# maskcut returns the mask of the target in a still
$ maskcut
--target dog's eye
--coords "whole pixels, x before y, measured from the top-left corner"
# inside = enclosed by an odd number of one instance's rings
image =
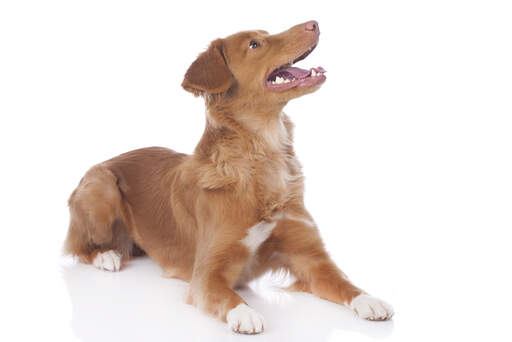
[[[259,42],[255,41],[256,40],[251,40],[249,44],[249,48],[254,49],[260,46]]]

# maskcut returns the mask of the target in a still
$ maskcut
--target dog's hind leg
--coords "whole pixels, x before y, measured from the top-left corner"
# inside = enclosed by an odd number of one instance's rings
[[[90,169],[82,179],[79,185],[74,191],[69,200],[70,216],[70,224],[64,248],[64,253],[76,256],[84,263],[91,264],[100,269],[111,271],[120,271],[122,259],[131,256],[134,244],[127,231],[123,219],[123,198],[117,184],[117,178],[105,165],[99,164]]]

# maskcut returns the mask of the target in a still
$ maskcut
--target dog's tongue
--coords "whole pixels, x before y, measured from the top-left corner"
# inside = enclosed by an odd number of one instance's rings
[[[286,79],[293,79],[291,78],[299,79],[303,79],[310,75],[312,70],[315,70],[315,72],[325,72],[325,71],[322,67],[312,68],[309,70],[307,70],[295,67],[285,67],[274,71],[270,77],[270,79],[275,79],[275,77],[280,77]]]
[[[292,78],[301,79],[307,77],[311,71],[295,67],[285,67],[287,68],[280,69],[276,75],[285,78]],[[293,77],[288,77],[291,75]]]

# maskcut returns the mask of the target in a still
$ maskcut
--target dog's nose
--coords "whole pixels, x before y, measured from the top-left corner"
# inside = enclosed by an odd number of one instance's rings
[[[314,21],[310,21],[306,23],[305,24],[305,30],[308,31],[313,31],[319,33],[319,26],[317,22],[313,20]]]

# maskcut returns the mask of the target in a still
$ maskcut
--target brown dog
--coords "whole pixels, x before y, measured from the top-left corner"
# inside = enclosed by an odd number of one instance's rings
[[[81,261],[109,271],[119,271],[122,261],[143,251],[162,267],[166,276],[177,278],[190,282],[188,302],[227,322],[234,331],[242,333],[258,333],[263,331],[263,319],[232,289],[246,283],[268,271],[287,270],[297,279],[292,289],[310,292],[322,298],[351,307],[361,317],[372,320],[388,320],[393,314],[391,307],[354,286],[336,266],[326,253],[317,228],[303,204],[303,176],[292,146],[293,123],[282,111],[289,100],[317,90],[326,79],[323,68],[299,69],[291,65],[304,58],[317,46],[320,28],[314,20],[275,35],[262,31],[243,32],[215,41],[192,64],[186,73],[182,86],[187,90],[206,99],[207,125],[193,155],[180,154],[165,148],[149,148],[132,151],[91,167],[69,199],[71,220],[65,247],[67,253],[78,256]]]

